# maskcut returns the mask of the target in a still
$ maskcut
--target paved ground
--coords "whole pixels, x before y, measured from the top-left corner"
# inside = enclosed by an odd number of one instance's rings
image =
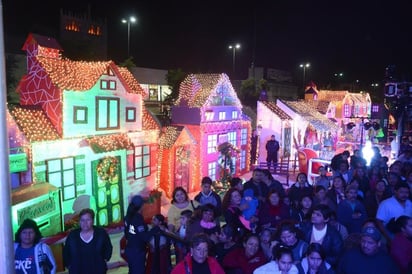
[[[120,251],[119,246],[120,240],[123,235],[123,231],[119,230],[114,233],[110,234],[111,239],[113,246],[113,254],[111,259],[108,264],[109,269],[108,273],[115,274],[128,274],[128,269],[127,265],[124,260],[120,256]],[[281,182],[287,189],[286,181],[286,177],[274,174],[273,177],[277,180]],[[290,173],[289,180],[289,186],[294,183],[298,172],[294,173]],[[163,204],[161,210],[163,215],[167,215],[168,204]],[[241,177],[247,180],[250,179],[252,173],[247,173]],[[66,271],[61,272],[56,273],[64,274],[69,273]],[[190,193],[189,196],[193,197],[196,193]]]

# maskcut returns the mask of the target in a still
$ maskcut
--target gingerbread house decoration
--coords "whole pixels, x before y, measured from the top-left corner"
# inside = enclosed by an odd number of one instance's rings
[[[172,126],[185,126],[193,138],[190,142],[198,147],[192,152],[197,160],[188,164],[191,165],[188,180],[184,184],[189,192],[200,190],[200,182],[203,176],[208,176],[218,181],[225,175],[238,176],[248,172],[250,168],[250,151],[251,123],[249,118],[242,113],[242,105],[227,75],[223,74],[189,74],[181,84],[178,98],[171,110]],[[168,171],[163,169],[161,178],[168,178],[170,186],[182,184],[172,177],[162,174]],[[222,148],[232,147],[230,158],[227,153],[222,153]],[[174,161],[179,160],[176,156]],[[178,166],[177,162],[174,166]]]
[[[21,79],[17,90],[20,95],[20,104],[10,109],[9,124],[10,134],[11,154],[17,151],[26,155],[28,169],[12,175],[12,184],[15,192],[28,185],[46,184],[59,191],[54,208],[59,208],[61,224],[55,228],[61,231],[71,227],[77,214],[82,208],[89,207],[96,211],[96,224],[104,226],[121,223],[131,196],[139,193],[143,195],[150,190],[159,187],[157,158],[160,124],[144,107],[142,98],[147,95],[137,81],[127,69],[118,66],[112,61],[93,62],[75,61],[62,57],[62,50],[56,39],[30,33],[23,47],[27,54],[27,74]],[[14,201],[18,201],[13,211],[17,227],[24,216],[20,214],[28,207],[39,202],[35,192],[23,198],[13,197]],[[31,216],[35,219],[43,218],[46,226],[51,224],[47,214],[43,216]],[[32,214],[40,214],[39,210]]]

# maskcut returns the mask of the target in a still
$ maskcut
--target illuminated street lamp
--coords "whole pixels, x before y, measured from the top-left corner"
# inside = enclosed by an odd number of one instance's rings
[[[130,31],[131,23],[135,23],[137,21],[135,17],[134,16],[130,16],[129,19],[124,19],[123,17],[122,22],[123,23],[127,24],[128,30],[127,28],[128,34],[128,57],[130,57]]]
[[[233,76],[235,76],[235,62],[236,50],[240,49],[241,45],[237,43],[238,44],[233,45],[229,45],[228,48],[232,50],[233,54]]]
[[[299,67],[303,69],[303,89],[305,88],[305,84],[306,72],[306,68],[307,70],[310,66],[310,63],[302,63],[304,64],[300,64]]]

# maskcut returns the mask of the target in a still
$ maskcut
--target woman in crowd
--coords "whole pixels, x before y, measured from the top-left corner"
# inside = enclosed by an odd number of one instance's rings
[[[276,240],[278,240],[280,244],[287,247],[292,251],[293,255],[293,260],[294,264],[295,264],[301,261],[308,246],[308,243],[304,240],[303,240],[298,236],[298,232],[300,235],[300,231],[296,228],[294,223],[290,221],[286,221],[281,223],[278,228]]]
[[[370,190],[366,195],[364,202],[368,217],[374,218],[376,215],[378,207],[381,201],[382,201],[387,198],[389,198],[388,192],[386,190],[386,186],[384,180],[380,180],[376,182],[376,183],[373,190]]]
[[[259,237],[254,234],[248,234],[245,238],[244,242],[242,247],[233,250],[226,255],[223,259],[222,265],[224,269],[226,274],[252,274],[255,269],[267,262],[265,255],[260,248],[260,244]]]
[[[264,228],[259,234],[260,242],[260,246],[265,255],[267,260],[270,261],[272,260],[272,250],[274,245],[273,244],[274,237],[273,232],[275,230],[273,230],[269,228]]]
[[[412,273],[412,218],[404,215],[397,218],[396,223],[396,229],[392,232],[395,232],[395,236],[392,241],[390,247],[390,254],[391,256],[399,267],[401,271],[401,274],[408,274]]]
[[[240,241],[238,240],[236,236],[236,232],[230,225],[226,224],[221,227],[221,231],[217,238],[218,238],[218,242],[214,245],[214,249],[212,252],[215,256],[219,263],[221,264],[225,255],[229,253],[231,251],[241,246],[238,242]]]
[[[296,208],[298,207],[299,199],[301,195],[307,193],[311,193],[313,192],[313,188],[309,184],[307,178],[307,174],[302,172],[298,174],[296,179],[296,183],[294,184],[288,189],[287,193],[291,201],[292,207]]]
[[[241,196],[240,191],[234,188],[230,188],[226,193],[222,201],[222,210],[225,221],[228,224],[238,233],[239,238],[243,236],[244,233],[249,230],[243,225],[240,219],[241,215],[242,215],[242,211],[240,206],[242,197]]]
[[[325,261],[326,255],[322,247],[319,243],[311,243],[306,251],[306,255],[298,265],[297,263],[297,267],[299,271],[299,274],[333,274],[335,273],[331,266]]]
[[[332,202],[332,201],[327,195],[327,189],[322,186],[315,186],[314,189],[314,195],[313,204],[314,206],[318,204],[324,204],[328,206],[334,211],[336,211],[337,207],[336,203]]]
[[[298,274],[298,268],[294,265],[293,260],[292,251],[288,248],[281,245],[278,245],[273,247],[273,260],[264,265],[263,265],[256,269],[253,273],[256,274]]]
[[[196,218],[187,226],[186,236],[190,241],[194,235],[200,233],[206,233],[209,237],[214,236],[220,233],[220,221],[216,218],[215,213],[216,213],[215,208],[212,204],[207,204],[200,207],[200,216]]]
[[[144,268],[146,261],[146,254],[147,244],[150,238],[150,233],[148,232],[148,228],[144,221],[142,214],[141,214],[144,201],[140,195],[135,195],[131,200],[128,206],[125,218],[125,228],[124,232],[126,241],[125,253],[129,268],[129,274],[142,274],[146,272]]]
[[[46,244],[40,242],[42,236],[36,222],[30,219],[25,219],[17,231],[15,235],[14,252],[15,250],[15,274],[31,273],[40,274],[47,273],[56,274],[56,262],[50,247]]]
[[[341,201],[345,199],[345,182],[344,178],[340,175],[336,175],[332,180],[332,184],[331,188],[327,191],[327,198],[328,196],[333,203],[334,203],[336,208]]]
[[[188,195],[186,191],[183,187],[177,186],[174,190],[172,194],[172,199],[170,207],[167,213],[168,226],[169,232],[175,232],[180,226],[180,220],[181,212],[185,210],[190,210],[195,212],[199,205],[198,201],[190,200]]]
[[[67,237],[63,250],[64,265],[68,268],[70,274],[88,274],[92,273],[97,274],[102,274],[107,272],[107,262],[111,257],[113,249],[110,238],[106,230],[100,227],[94,226],[95,213],[92,209],[86,208],[79,213],[80,228],[72,230]]]
[[[269,193],[267,198],[260,209],[258,215],[260,228],[270,228],[275,229],[278,223],[282,220],[290,218],[289,211],[289,207],[283,203],[281,194],[275,189],[271,189]]]
[[[298,222],[305,222],[310,220],[311,208],[312,210],[313,202],[313,197],[311,193],[303,193],[300,197],[299,199],[298,208],[294,209],[291,217]]]
[[[225,273],[220,265],[217,260],[213,257],[208,255],[209,253],[209,237],[202,233],[194,235],[196,236],[192,238],[191,244],[190,253],[186,255],[184,259],[175,266],[171,272],[171,274],[200,274],[204,273],[217,274],[223,274]]]

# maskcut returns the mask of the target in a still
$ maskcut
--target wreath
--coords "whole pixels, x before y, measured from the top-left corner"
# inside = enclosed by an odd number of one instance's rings
[[[116,157],[112,157],[108,156],[100,160],[97,166],[97,173],[100,179],[104,181],[109,181],[113,179],[117,176],[117,169],[118,161]]]

